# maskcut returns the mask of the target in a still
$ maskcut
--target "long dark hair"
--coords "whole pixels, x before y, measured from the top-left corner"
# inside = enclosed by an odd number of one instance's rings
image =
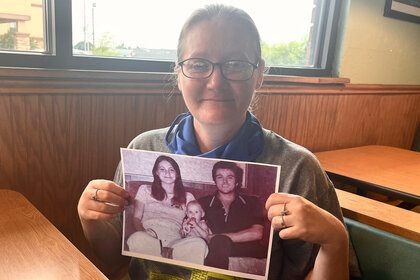
[[[160,162],[165,161],[169,162],[172,166],[176,172],[176,178],[174,184],[174,195],[171,201],[173,205],[180,206],[186,204],[186,199],[185,190],[182,182],[180,169],[176,161],[170,157],[161,155],[157,158],[153,167],[152,172],[154,179],[152,184],[151,193],[153,197],[157,200],[161,201],[166,198],[167,194],[162,186],[160,178],[157,174],[157,170]]]

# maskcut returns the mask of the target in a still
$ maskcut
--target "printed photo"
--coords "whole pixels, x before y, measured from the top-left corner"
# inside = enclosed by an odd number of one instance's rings
[[[124,255],[195,268],[235,276],[256,279],[267,279],[271,250],[272,231],[264,205],[270,193],[277,192],[280,174],[280,166],[216,159],[212,159],[129,149],[121,149],[122,166],[124,175],[124,188],[131,194],[130,203],[124,211],[123,227],[122,254]]]

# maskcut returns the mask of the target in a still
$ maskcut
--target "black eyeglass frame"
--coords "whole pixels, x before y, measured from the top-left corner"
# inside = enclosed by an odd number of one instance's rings
[[[206,59],[193,57],[184,60],[178,63],[184,76],[191,79],[206,79],[210,77],[213,73],[216,65],[217,66],[218,66],[222,75],[226,80],[233,81],[246,81],[252,78],[253,75],[255,70],[259,67],[259,60],[256,64],[250,63],[252,62],[241,60],[229,60],[222,62],[218,62],[214,63]],[[241,80],[231,79],[227,78],[223,72],[223,67],[221,66],[229,62],[243,62],[247,63],[253,67],[252,73],[249,78]],[[205,77],[195,78],[196,77],[191,77],[185,74],[184,70],[183,65],[186,61],[193,60],[199,60],[207,62],[212,66],[211,72]]]

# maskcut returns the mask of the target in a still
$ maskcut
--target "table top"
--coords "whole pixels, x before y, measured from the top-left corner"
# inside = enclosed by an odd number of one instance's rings
[[[107,279],[97,267],[96,267],[52,224],[20,193],[10,190],[4,189],[0,189],[0,274],[2,279]]]
[[[420,153],[415,151],[386,146],[371,145],[352,148],[328,151],[315,153],[316,156],[325,170],[333,173],[373,184],[416,196],[420,196]]]

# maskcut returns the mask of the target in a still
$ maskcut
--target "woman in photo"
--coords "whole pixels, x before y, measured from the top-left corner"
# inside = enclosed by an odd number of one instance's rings
[[[255,90],[262,85],[265,63],[261,55],[261,39],[255,24],[248,14],[242,10],[222,5],[211,5],[196,11],[187,20],[182,28],[178,43],[176,70],[178,86],[189,112],[178,117],[170,127],[150,131],[140,134],[129,144],[129,148],[205,157],[275,164],[281,166],[279,193],[271,194],[266,203],[268,217],[275,232],[273,237],[268,279],[332,279],[337,280],[349,278],[348,261],[349,242],[341,211],[334,188],[315,156],[306,149],[262,127],[257,119],[248,109],[255,95]],[[81,197],[78,208],[81,222],[86,236],[96,253],[110,264],[115,264],[122,260],[121,251],[121,227],[116,216],[123,210],[129,196],[127,192],[120,187],[123,183],[122,169],[118,168],[113,182],[101,180],[95,180],[89,183]],[[190,280],[193,273],[190,269],[150,261],[133,259],[129,269],[132,279],[150,279],[152,275],[171,275]],[[119,207],[109,206],[101,201],[116,203]]]
[[[156,160],[152,170],[154,179],[151,185],[141,185],[139,188],[135,198],[134,217],[134,226],[137,231],[132,234],[127,240],[127,244],[130,252],[141,253],[151,255],[168,257],[179,260],[202,264],[207,253],[207,246],[204,240],[200,238],[194,238],[187,241],[183,240],[179,230],[182,225],[186,212],[186,205],[191,201],[195,200],[194,196],[189,192],[185,192],[181,176],[181,172],[179,167],[175,160],[167,156],[159,156]]]

